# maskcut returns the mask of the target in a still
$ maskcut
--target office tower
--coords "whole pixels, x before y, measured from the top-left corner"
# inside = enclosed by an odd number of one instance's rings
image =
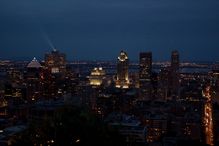
[[[65,54],[59,52],[58,50],[54,49],[51,53],[47,53],[45,56],[45,67],[53,74],[60,74],[64,75],[66,72],[66,58]]]
[[[179,81],[180,77],[179,70],[179,55],[178,51],[174,50],[173,52],[172,50],[171,59],[170,74],[170,88],[171,94],[172,96],[176,96],[177,98],[178,94],[179,86],[180,86]]]
[[[172,51],[171,58],[171,67],[172,71],[177,72],[179,71],[179,54],[177,50],[173,50],[175,51]]]
[[[151,99],[152,86],[151,83],[152,67],[152,53],[150,52],[142,52],[141,54],[140,52],[139,61],[139,89],[140,87],[139,92],[140,101],[141,100],[147,100]]]
[[[41,91],[40,78],[41,71],[42,67],[40,63],[38,62],[36,58],[34,58],[27,66],[26,83],[27,81],[27,100],[32,101],[33,101],[37,100],[40,96]]]
[[[118,57],[117,68],[117,72],[116,87],[119,88],[129,88],[129,80],[128,73],[129,61],[127,53],[123,51],[121,51]]]
[[[95,67],[91,72],[90,76],[89,77],[90,85],[94,86],[98,86],[102,85],[104,77],[105,77],[105,72],[102,67],[97,68]]]
[[[140,65],[139,63],[140,67],[139,74],[139,79],[144,80],[150,81],[151,80],[152,64],[152,53],[150,52],[144,52],[140,53],[140,59],[139,57],[140,61]]]
[[[165,101],[169,98],[167,98],[168,96],[168,80],[169,82],[168,78],[169,74],[169,70],[166,68],[161,68],[161,69],[158,75],[158,86],[157,93],[158,99]]]

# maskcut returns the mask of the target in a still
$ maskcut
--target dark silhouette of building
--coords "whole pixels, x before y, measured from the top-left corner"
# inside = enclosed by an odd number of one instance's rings
[[[166,101],[168,98],[167,99],[168,95],[168,83],[169,79],[168,81],[169,70],[166,68],[162,68],[159,73],[158,76],[158,84],[157,95],[158,99]]]
[[[152,68],[152,53],[150,52],[142,52],[141,54],[140,52],[139,61],[139,84],[140,90],[138,91],[140,91],[139,95],[141,100],[146,100],[151,99],[152,86],[151,84]]]
[[[172,97],[176,97],[178,96],[179,86],[180,86],[179,79],[180,79],[179,68],[180,63],[179,60],[179,52],[177,50],[173,50],[175,51],[172,51],[171,58],[170,74],[170,89]]]
[[[26,76],[27,90],[27,100],[32,101],[34,101],[40,98],[41,94],[41,87],[40,76],[42,69],[42,68],[41,64],[37,61],[35,57],[34,57],[32,61],[27,65],[27,72]]]
[[[54,49],[51,53],[47,53],[45,56],[45,67],[53,74],[60,74],[64,75],[66,72],[66,58],[65,54],[59,52],[58,50]]]

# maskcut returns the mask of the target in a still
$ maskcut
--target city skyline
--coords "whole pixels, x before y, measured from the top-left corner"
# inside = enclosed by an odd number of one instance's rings
[[[1,75],[0,94],[0,116],[3,121],[8,121],[12,117],[16,117],[11,125],[2,121],[3,129],[0,134],[1,138],[0,144],[4,144],[11,141],[16,144],[21,145],[37,145],[50,144],[71,145],[75,143],[86,146],[92,142],[96,143],[99,139],[96,134],[95,129],[102,127],[99,123],[90,125],[92,129],[87,128],[83,129],[89,125],[81,121],[74,123],[80,119],[91,122],[83,119],[84,115],[92,114],[96,118],[102,121],[105,126],[116,130],[122,139],[118,139],[114,142],[117,144],[121,142],[121,146],[126,146],[131,144],[135,146],[143,145],[146,146],[155,143],[161,143],[158,145],[167,145],[170,141],[183,146],[192,143],[192,145],[207,145],[211,146],[218,145],[218,135],[219,131],[218,127],[219,101],[219,70],[215,68],[218,64],[199,65],[192,63],[185,63],[184,69],[191,69],[189,70],[180,71],[180,53],[176,50],[171,51],[170,63],[158,63],[154,72],[152,63],[153,59],[152,52],[141,52],[139,55],[139,63],[134,65],[129,64],[129,54],[122,50],[118,55],[116,64],[106,63],[101,67],[95,62],[77,64],[71,63],[67,64],[65,54],[57,50],[53,50],[45,55],[45,62],[38,62],[35,58],[27,64],[26,61],[1,61],[0,71]],[[83,116],[74,116],[76,107],[77,113]],[[107,141],[103,139],[103,145],[106,146]],[[198,71],[195,69],[205,69],[206,71]],[[28,130],[36,126],[36,130]],[[112,141],[107,132],[108,137],[108,141]],[[70,135],[76,133],[69,138],[65,135]],[[84,133],[92,132],[88,136]],[[77,127],[83,128],[77,131]],[[7,130],[16,128],[14,131]],[[101,144],[103,137],[101,133]],[[18,136],[18,140],[13,138]]]
[[[173,0],[55,0],[0,0],[0,145],[29,145],[40,146],[44,145],[53,146],[88,146],[92,145],[111,146],[186,146],[190,145],[207,146],[219,146],[219,26],[219,0],[183,0],[179,1]]]
[[[32,59],[34,56],[41,60],[45,52],[50,52],[54,46],[61,52],[66,53],[68,60],[114,60],[118,53],[121,49],[125,50],[129,55],[130,61],[138,61],[138,53],[151,51],[153,54],[153,59],[158,61],[169,60],[171,50],[178,50],[181,55],[181,60],[202,61],[218,61],[219,55],[219,45],[218,41],[219,35],[218,20],[219,12],[218,8],[219,2],[215,0],[209,2],[204,0],[198,1],[182,1],[178,2],[171,0],[163,1],[141,0],[137,2],[132,0],[125,1],[121,0],[105,1],[95,0],[91,2],[87,0],[79,1],[59,0],[53,1],[49,0],[45,1],[35,1],[25,0],[8,2],[10,1],[0,1],[0,17],[1,21],[0,36],[0,59]]]

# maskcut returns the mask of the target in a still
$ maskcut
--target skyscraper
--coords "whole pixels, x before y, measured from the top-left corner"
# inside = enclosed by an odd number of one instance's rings
[[[58,74],[56,73],[65,74],[66,72],[66,58],[65,54],[59,52],[58,50],[54,49],[52,52],[45,55],[45,67],[53,74]]]
[[[96,66],[91,72],[91,73],[89,77],[91,87],[92,86],[98,86],[102,85],[103,81],[103,80],[105,77],[105,72],[102,67],[97,68]]]
[[[146,100],[151,98],[151,92],[152,88],[151,83],[152,67],[152,52],[142,52],[141,54],[140,52],[139,59],[139,88],[140,86],[139,95],[141,100]]]
[[[165,101],[168,99],[168,88],[169,90],[168,84],[169,78],[168,80],[169,75],[169,71],[168,68],[163,67],[163,69],[162,67],[158,75],[158,82],[157,95],[158,99]]]
[[[139,79],[142,81],[149,81],[151,80],[152,64],[152,52],[143,52],[141,53],[140,54],[140,59],[139,57],[140,61],[140,65],[139,63],[140,67],[139,74]]]
[[[172,51],[171,58],[171,69],[175,71],[176,73],[179,69],[179,52],[177,50],[173,50],[175,51]]]
[[[47,98],[54,98],[62,96],[64,93],[66,89],[66,85],[65,78],[67,73],[66,70],[66,58],[65,54],[59,52],[59,51],[55,49],[50,52],[52,53],[47,53],[45,56],[45,60],[44,77],[44,97]]]
[[[122,50],[119,55],[118,58],[117,67],[117,71],[116,86],[118,88],[128,88],[129,86],[129,80],[128,73],[129,61],[127,53]]]
[[[37,60],[35,57],[33,59],[27,66],[26,80],[27,86],[27,100],[32,101],[30,100],[34,101],[37,100],[40,96],[41,92],[41,88],[40,75],[42,66],[41,65]]]
[[[176,96],[178,95],[179,85],[179,75],[180,77],[179,70],[179,54],[177,50],[173,50],[175,51],[172,51],[171,58],[170,76],[170,86],[171,94],[172,96]]]

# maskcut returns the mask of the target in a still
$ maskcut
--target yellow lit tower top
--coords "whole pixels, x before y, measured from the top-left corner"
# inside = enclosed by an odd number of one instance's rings
[[[129,61],[127,53],[122,50],[119,55],[118,57],[117,68],[117,72],[116,87],[119,88],[129,88],[129,78],[128,73]]]

